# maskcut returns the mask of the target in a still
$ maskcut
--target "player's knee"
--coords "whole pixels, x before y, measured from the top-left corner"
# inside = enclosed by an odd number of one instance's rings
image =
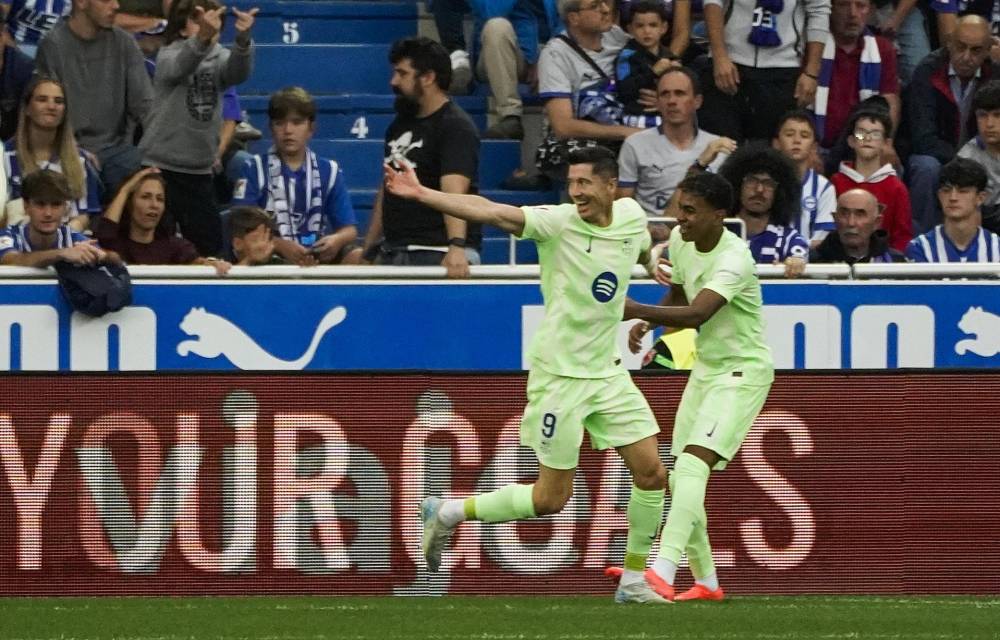
[[[665,466],[661,462],[657,461],[656,465],[651,465],[647,468],[636,470],[633,479],[634,484],[640,489],[645,490],[654,490],[665,489],[667,482],[667,474]]]
[[[565,507],[572,495],[572,488],[544,492],[539,495],[534,496],[534,504],[536,515],[541,516],[558,513]]]

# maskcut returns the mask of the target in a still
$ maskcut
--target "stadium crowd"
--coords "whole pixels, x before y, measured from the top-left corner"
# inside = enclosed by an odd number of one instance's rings
[[[526,140],[525,83],[543,104],[544,123],[534,171],[512,175],[505,184],[512,189],[563,189],[568,151],[602,144],[619,155],[619,197],[634,197],[651,218],[671,218],[676,185],[693,173],[713,171],[729,181],[736,195],[732,215],[759,263],[784,265],[787,278],[801,275],[809,262],[1000,262],[1000,77],[1000,3],[960,0],[876,2],[869,0],[478,0],[436,0],[432,6],[441,42],[412,36],[393,43],[389,61],[396,116],[385,133],[385,163],[414,165],[421,182],[451,193],[476,193],[480,138]],[[315,100],[301,87],[278,88],[268,103],[270,148],[255,156],[244,145],[262,135],[245,121],[236,90],[253,73],[255,9],[224,8],[217,0],[163,0],[162,18],[124,13],[116,0],[12,0],[0,4],[3,16],[0,133],[6,139],[0,181],[0,264],[46,266],[62,260],[83,264],[120,259],[131,264],[213,264],[220,275],[232,264],[332,264],[445,265],[449,277],[467,277],[469,265],[480,263],[481,229],[380,190],[367,228],[360,230],[341,165],[351,158],[323,158],[309,147],[318,119]],[[481,132],[450,96],[467,92],[474,81],[488,85],[494,105],[493,124]],[[232,44],[219,44],[226,18],[235,22]],[[652,220],[649,229],[658,242],[668,238],[663,221]],[[461,28],[469,12],[475,24],[470,48]]]

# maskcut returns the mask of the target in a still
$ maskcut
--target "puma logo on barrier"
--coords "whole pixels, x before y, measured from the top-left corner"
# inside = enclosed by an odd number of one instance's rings
[[[181,356],[192,354],[205,358],[212,358],[222,355],[240,370],[301,370],[311,362],[321,339],[329,330],[342,322],[346,316],[346,309],[341,305],[331,310],[324,316],[315,330],[310,344],[301,357],[291,361],[280,359],[267,352],[239,327],[224,317],[211,313],[200,307],[192,308],[185,316],[180,325],[181,331],[195,338],[179,342],[176,352]]]
[[[964,355],[968,352],[984,357],[991,357],[1000,353],[1000,316],[986,311],[981,307],[970,307],[963,315],[958,324],[959,329],[966,334],[971,334],[976,337],[963,339],[956,343],[955,352],[959,355]]]

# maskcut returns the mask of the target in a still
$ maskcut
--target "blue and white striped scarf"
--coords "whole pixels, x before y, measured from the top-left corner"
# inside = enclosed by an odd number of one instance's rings
[[[812,110],[815,117],[815,125],[818,139],[823,141],[825,134],[825,122],[834,65],[834,60],[837,50],[833,36],[829,35],[826,40],[822,56],[822,64],[818,79],[818,85]],[[863,48],[860,59],[859,78],[859,97],[861,101],[879,93],[881,74],[881,58],[876,38],[870,34],[864,34],[863,39]]]

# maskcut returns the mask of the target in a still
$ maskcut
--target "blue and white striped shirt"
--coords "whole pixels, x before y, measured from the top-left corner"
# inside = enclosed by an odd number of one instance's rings
[[[33,250],[31,246],[29,235],[29,222],[25,221],[17,225],[0,230],[0,257],[10,252],[29,253]],[[67,225],[61,225],[56,232],[56,244],[46,250],[69,248],[78,243],[88,241],[87,237],[73,230]]]
[[[6,28],[20,45],[37,45],[43,37],[49,33],[63,16],[68,16],[72,8],[72,0],[14,0],[4,3],[10,6],[7,16]]]
[[[907,247],[905,254],[908,260],[913,262],[932,263],[957,262],[993,263],[1000,262],[1000,236],[981,227],[977,235],[965,250],[959,250],[944,231],[944,226],[939,224],[934,229],[912,240]]]
[[[790,225],[809,241],[816,239],[822,240],[828,232],[832,231],[835,227],[833,215],[836,209],[837,201],[837,195],[834,186],[823,176],[819,174],[813,169],[809,169],[802,180],[801,207],[801,214],[797,219],[793,219]],[[816,237],[818,233],[823,234],[818,238]]]
[[[784,262],[788,257],[797,257],[808,261],[809,253],[808,241],[792,227],[786,226],[769,224],[762,233],[746,238],[750,249],[756,263],[761,264],[771,264]]]
[[[96,173],[86,160],[85,156],[81,153],[79,159],[84,172],[84,190],[79,199],[69,201],[69,205],[64,222],[80,214],[99,215],[102,211],[100,200],[100,184]],[[6,143],[3,158],[3,167],[8,183],[8,199],[13,200],[21,197],[21,185],[23,177],[18,161],[13,138]],[[40,165],[38,169],[46,169],[57,172],[62,173],[60,160],[56,158]]]

